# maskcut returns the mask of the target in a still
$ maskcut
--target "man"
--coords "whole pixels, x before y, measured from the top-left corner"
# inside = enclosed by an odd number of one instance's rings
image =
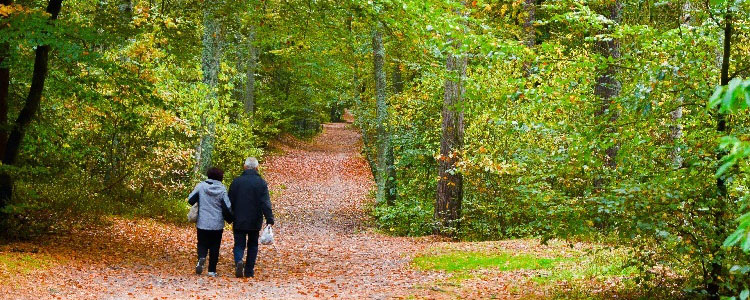
[[[264,217],[268,225],[273,225],[274,221],[267,184],[260,176],[257,171],[259,164],[257,159],[249,156],[244,163],[244,172],[231,183],[229,190],[229,198],[234,214],[234,223],[233,227],[234,239],[234,245],[235,273],[236,277],[254,277],[254,269],[257,256],[259,235]],[[247,246],[247,261],[243,264],[243,257]]]

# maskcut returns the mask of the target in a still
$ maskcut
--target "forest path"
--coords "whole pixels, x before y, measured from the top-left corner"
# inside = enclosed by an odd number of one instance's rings
[[[428,288],[441,274],[416,270],[409,265],[414,255],[433,244],[429,238],[405,238],[388,236],[375,232],[367,226],[368,218],[366,211],[372,200],[368,195],[374,184],[367,164],[360,153],[360,135],[347,123],[324,124],[324,131],[309,143],[287,138],[272,145],[282,153],[269,157],[262,167],[271,190],[274,209],[277,218],[275,247],[261,246],[255,279],[238,279],[233,277],[232,234],[228,230],[224,232],[217,279],[193,274],[195,234],[192,227],[170,225],[152,220],[128,220],[117,218],[107,228],[82,230],[71,236],[55,237],[41,246],[37,244],[17,245],[5,251],[36,253],[54,262],[38,271],[6,278],[0,288],[4,295],[17,299],[202,299],[209,298],[246,299],[308,299],[312,298],[369,299],[389,299],[413,296],[431,298],[443,296]]]

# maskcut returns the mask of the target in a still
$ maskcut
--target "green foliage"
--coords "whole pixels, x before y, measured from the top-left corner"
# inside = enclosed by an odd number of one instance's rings
[[[191,1],[178,3],[131,1],[102,1],[96,2],[66,1],[58,20],[49,23],[41,2],[16,0],[13,6],[0,6],[0,54],[2,65],[11,71],[8,120],[14,120],[23,106],[33,68],[35,47],[41,44],[51,44],[50,65],[40,110],[27,132],[17,166],[2,166],[16,178],[16,189],[13,201],[2,209],[8,217],[3,220],[6,236],[21,238],[65,230],[97,221],[103,216],[113,214],[137,217],[150,217],[184,224],[185,195],[203,175],[196,172],[196,149],[203,136],[211,136],[213,152],[211,164],[225,169],[227,180],[240,173],[242,160],[248,156],[262,156],[269,141],[284,131],[307,136],[320,132],[322,124],[346,106],[337,79],[351,72],[332,41],[326,41],[332,32],[316,30],[298,21],[335,12],[327,3],[302,11],[290,10],[300,3],[225,0],[208,5]],[[205,84],[201,71],[205,17],[216,18],[221,34],[212,38],[222,41],[217,86]],[[251,44],[258,58],[253,89],[246,86]],[[254,112],[243,112],[247,92],[253,92]],[[341,18],[334,17],[325,21],[336,26]],[[257,33],[251,42],[247,35],[252,29]]]

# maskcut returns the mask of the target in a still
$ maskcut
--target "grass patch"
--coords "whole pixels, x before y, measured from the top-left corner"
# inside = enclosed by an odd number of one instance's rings
[[[17,253],[12,252],[8,253],[0,253],[0,277],[8,277],[15,274],[20,274],[24,275],[39,270],[45,269],[52,265],[53,259],[47,255],[41,254]]]
[[[506,284],[507,291],[518,290],[515,294],[535,298],[568,299],[605,299],[627,295],[634,295],[633,290],[636,285],[637,268],[629,264],[629,251],[624,248],[613,249],[608,247],[592,245],[573,248],[566,244],[536,245],[522,240],[482,243],[457,243],[431,250],[414,258],[413,263],[414,267],[423,270],[433,270],[446,272],[449,277],[439,280],[436,284],[457,295],[474,290],[477,286],[485,286],[494,282],[499,278],[508,278],[500,281]],[[515,272],[512,274],[501,274],[505,272]]]
[[[565,258],[545,258],[527,254],[493,253],[471,252],[454,252],[445,254],[419,256],[414,259],[414,264],[419,268],[425,270],[440,270],[450,272],[493,268],[501,271],[524,270],[536,270],[553,268],[557,263],[563,261]]]

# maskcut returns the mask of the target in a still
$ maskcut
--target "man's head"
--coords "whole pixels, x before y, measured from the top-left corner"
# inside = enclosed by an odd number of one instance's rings
[[[258,160],[254,157],[247,157],[244,163],[244,169],[249,170],[247,169],[257,170],[259,164]]]

